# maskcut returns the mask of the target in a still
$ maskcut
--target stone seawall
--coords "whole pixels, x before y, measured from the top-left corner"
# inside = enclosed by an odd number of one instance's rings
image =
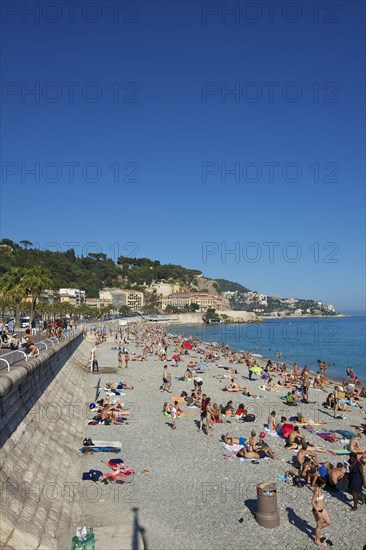
[[[89,359],[92,343],[83,340],[82,335],[78,335],[71,341],[64,342],[46,351],[26,364],[18,365],[0,380],[1,404],[5,434],[3,446],[0,450],[1,466],[0,472],[1,494],[0,535],[0,547],[5,550],[55,550],[59,548],[58,539],[75,531],[81,516],[80,499],[83,498],[80,471],[79,450],[85,431],[86,420],[84,384],[88,374],[85,368]]]
[[[83,334],[79,333],[70,340],[68,339],[46,350],[43,350],[39,356],[28,360],[19,362],[11,367],[11,371],[6,374],[2,374],[0,378],[0,448],[15,430],[20,423],[52,381],[83,340]]]

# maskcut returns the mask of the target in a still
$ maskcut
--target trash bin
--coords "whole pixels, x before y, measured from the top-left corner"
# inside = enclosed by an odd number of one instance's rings
[[[277,503],[277,496],[276,483],[272,482],[263,482],[257,485],[257,507],[256,520],[260,526],[267,528],[274,528],[280,526],[280,518]]]
[[[73,536],[72,541],[72,546],[71,550],[95,550],[95,536],[91,531],[87,531],[87,538],[84,540],[80,540],[77,536]]]

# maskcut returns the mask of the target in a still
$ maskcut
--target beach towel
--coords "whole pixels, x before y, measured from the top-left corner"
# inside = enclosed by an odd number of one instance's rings
[[[317,432],[318,437],[319,436],[326,441],[333,443],[339,440],[339,438],[336,434],[327,432]]]
[[[346,430],[334,430],[334,431],[342,436],[347,439],[351,439],[355,437],[357,435],[354,432]]]
[[[249,396],[242,394],[241,393],[242,397],[249,399],[258,399],[258,397]]]
[[[343,455],[350,454],[350,451],[345,449],[342,449],[338,450],[330,450],[329,452],[333,455]]]
[[[110,459],[107,464],[113,469],[115,469],[121,466],[124,462],[121,458],[118,458],[114,459]]]
[[[224,444],[224,447],[230,452],[236,454],[241,448],[242,450],[243,445],[240,445],[236,444],[232,445]]]
[[[273,437],[280,437],[278,433],[276,431],[272,431],[267,428],[265,428],[266,433],[269,433],[267,434]]]
[[[259,459],[247,458],[242,458],[244,457],[239,458],[240,461],[245,462],[250,462],[258,464],[260,462],[258,461],[267,460],[271,460],[271,458],[267,456]]]
[[[113,442],[95,440],[92,445],[85,445],[79,450],[83,453],[90,452],[120,452],[122,448],[122,443],[118,441],[111,441]]]

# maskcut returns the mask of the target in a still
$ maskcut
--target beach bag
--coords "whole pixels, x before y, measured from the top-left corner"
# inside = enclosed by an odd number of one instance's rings
[[[302,487],[306,485],[306,480],[302,478],[299,476],[294,476],[293,479],[293,485],[298,487]]]
[[[91,480],[95,482],[98,481],[102,478],[103,478],[103,473],[100,471],[91,469],[89,472],[84,472],[82,475],[82,480]]]
[[[246,414],[246,415],[242,417],[243,422],[254,422],[255,420],[255,415],[253,414]]]

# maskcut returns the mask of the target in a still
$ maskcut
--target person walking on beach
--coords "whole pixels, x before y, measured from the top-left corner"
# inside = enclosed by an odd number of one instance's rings
[[[179,402],[175,401],[173,406],[170,407],[170,411],[172,422],[172,428],[173,430],[176,429],[176,425],[177,411],[176,406],[177,408],[178,403]]]
[[[129,355],[128,351],[125,351],[125,367],[127,370],[128,366],[129,359]]]
[[[166,364],[163,369],[162,376],[163,384],[162,382],[161,390],[162,392],[166,390],[167,391],[170,393],[171,393],[171,375],[168,371],[168,368]]]
[[[353,498],[353,504],[352,511],[357,511],[358,501],[360,500],[363,505],[364,503],[364,498],[362,494],[362,488],[366,489],[366,485],[364,473],[363,468],[365,464],[366,457],[362,457],[359,462],[356,453],[351,451],[349,461],[350,469],[348,475],[348,490],[351,494]]]
[[[325,547],[326,545],[321,542],[321,533],[322,529],[326,527],[331,525],[331,520],[329,514],[325,508],[325,504],[324,500],[325,496],[323,490],[326,484],[326,480],[321,477],[317,477],[315,487],[312,499],[312,511],[316,522],[315,535],[315,544],[320,547]]]
[[[203,425],[203,423],[206,417],[206,403],[208,398],[207,398],[206,394],[203,394],[202,396],[200,414],[200,420],[199,427],[197,431],[201,432]]]
[[[211,404],[211,399],[208,397],[206,400],[206,435],[211,436],[212,436],[213,422],[213,418],[212,418],[214,413],[213,408]]]
[[[123,356],[121,349],[118,353],[118,368],[122,368]]]

